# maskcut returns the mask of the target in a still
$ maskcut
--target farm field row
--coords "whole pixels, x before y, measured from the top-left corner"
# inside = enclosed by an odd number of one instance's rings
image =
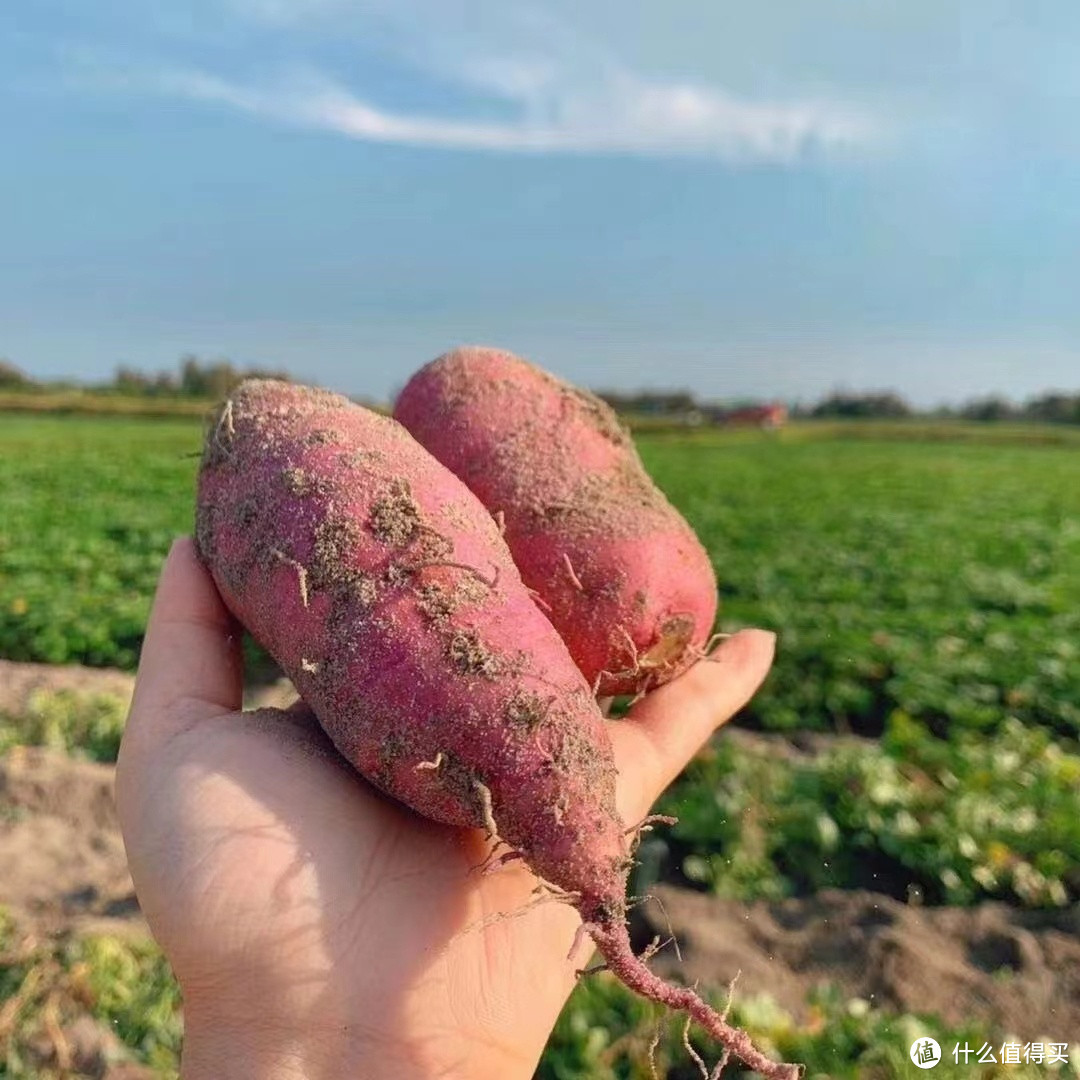
[[[638,438],[649,469],[698,530],[717,567],[722,592],[721,630],[759,624],[780,632],[778,664],[740,724],[799,738],[813,732],[861,735],[847,750],[792,763],[726,745],[708,766],[691,771],[668,800],[685,821],[671,840],[675,871],[699,885],[741,895],[780,895],[830,885],[878,884],[900,894],[916,885],[929,900],[964,903],[989,895],[1031,905],[1060,905],[1080,895],[1080,757],[1080,489],[1075,451],[1067,447],[835,439],[803,441],[740,432]],[[133,669],[160,561],[174,535],[189,530],[201,426],[197,421],[7,416],[0,435],[0,657]],[[723,836],[722,864],[707,856]]]

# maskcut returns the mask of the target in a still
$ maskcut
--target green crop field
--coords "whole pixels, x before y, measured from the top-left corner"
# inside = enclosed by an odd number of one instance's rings
[[[822,731],[864,736],[802,761],[781,760],[746,746],[724,746],[696,768],[672,797],[684,821],[673,833],[670,857],[687,879],[739,896],[775,896],[830,885],[917,885],[931,901],[965,902],[983,895],[1057,906],[1080,894],[1080,757],[1080,446],[852,438],[850,425],[769,436],[746,432],[639,436],[646,465],[701,535],[717,567],[722,593],[721,630],[759,624],[780,633],[777,668],[740,723],[787,733]],[[158,567],[172,536],[191,528],[193,485],[202,430],[198,420],[5,416],[0,434],[0,657],[133,668]],[[763,843],[736,811],[751,801],[770,823]],[[782,853],[797,838],[799,857]]]
[[[133,668],[157,572],[172,537],[191,528],[196,455],[202,441],[199,421],[0,415],[0,616],[0,657],[56,663],[75,662]]]
[[[664,801],[681,822],[648,848],[641,887],[657,876],[740,899],[806,894],[825,887],[864,887],[932,903],[969,904],[988,897],[1027,907],[1057,908],[1080,900],[1080,442],[1051,430],[980,431],[974,427],[809,425],[770,436],[755,432],[641,433],[638,441],[649,470],[698,531],[714,559],[721,585],[721,631],[757,624],[779,632],[778,662],[767,684],[739,721],[739,737],[720,739],[694,763]],[[198,419],[0,416],[0,658],[133,668],[158,568],[172,536],[189,530],[201,429]],[[589,1048],[602,1015],[634,1015],[635,1003],[600,985],[576,994],[546,1058],[545,1077],[644,1076],[640,1046],[633,1064]],[[849,1038],[866,1050],[876,1015],[856,1017],[836,1002],[821,1006],[834,1020],[829,1037]],[[90,730],[66,713],[35,722],[63,745],[69,729]],[[824,1047],[789,1026],[785,1047],[812,1060]],[[118,733],[98,719],[93,752],[108,752]],[[0,750],[28,734],[0,726]]]

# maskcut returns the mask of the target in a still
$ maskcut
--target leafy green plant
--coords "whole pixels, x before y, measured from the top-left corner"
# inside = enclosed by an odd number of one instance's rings
[[[725,896],[772,898],[827,886],[868,887],[890,892],[917,884],[929,900],[965,903],[993,895],[1031,906],[1061,906],[1080,895],[1080,755],[1053,739],[1048,732],[1007,719],[992,739],[967,731],[950,740],[939,739],[905,713],[893,714],[881,741],[845,740],[812,754],[777,754],[775,748],[722,737],[690,769],[663,801],[662,810],[680,817],[671,834],[685,876]]]
[[[0,526],[0,657],[58,663],[80,662],[98,666],[134,667],[157,574],[173,536],[191,530],[195,461],[192,456],[201,446],[201,426],[196,420],[5,416],[0,434],[0,503],[5,507]]]
[[[773,730],[815,729],[878,735],[891,712],[902,710],[942,734],[964,727],[991,732],[1010,716],[1074,739],[1080,734],[1080,488],[1075,482],[1075,455],[1065,447],[907,442],[730,438],[722,436],[642,439],[642,454],[655,478],[694,525],[713,558],[720,579],[722,629],[761,624],[780,633],[777,666],[764,691],[747,709],[747,722]]]
[[[176,1068],[182,1037],[181,999],[178,986],[162,953],[151,941],[125,941],[112,937],[96,935],[73,942],[64,959],[73,976],[86,991],[94,1016],[111,1026],[123,1043],[134,1051],[139,1059],[166,1073]]]
[[[167,1078],[177,1076],[182,1029],[179,989],[163,956],[153,941],[138,939],[129,940],[97,935],[84,938],[46,938],[20,931],[14,919],[0,907],[0,1076],[12,1080],[36,1080],[58,1074],[42,1057],[55,1042],[55,1032],[80,1017],[91,1016],[116,1035],[129,1059],[151,1066],[158,1075]]]
[[[31,694],[25,711],[18,715],[0,716],[0,753],[15,745],[43,746],[84,755],[96,761],[111,762],[116,760],[126,716],[127,702],[115,695],[36,690]]]

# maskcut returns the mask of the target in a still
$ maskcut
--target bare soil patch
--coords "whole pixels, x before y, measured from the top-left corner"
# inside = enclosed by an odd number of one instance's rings
[[[826,890],[813,897],[746,905],[671,886],[657,886],[656,890],[681,947],[681,963],[669,947],[658,955],[652,966],[669,978],[721,986],[739,971],[738,994],[769,993],[792,1014],[807,1019],[807,993],[824,982],[840,986],[848,997],[864,998],[872,1005],[902,1012],[937,1014],[954,1025],[978,1020],[991,1034],[1033,1041],[1048,1036],[1060,1039],[1080,1029],[1080,907],[1063,910],[1024,910],[989,901],[972,908],[916,907],[875,892]],[[638,910],[637,944],[642,947],[656,934],[668,937],[668,922],[657,903]]]

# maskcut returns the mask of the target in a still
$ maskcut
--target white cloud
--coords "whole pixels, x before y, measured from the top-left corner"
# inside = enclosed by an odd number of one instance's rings
[[[489,18],[476,19],[470,6],[427,0],[368,0],[360,6],[352,0],[232,0],[233,11],[243,20],[296,45],[298,75],[257,82],[192,66],[165,68],[130,79],[169,94],[223,106],[281,122],[330,131],[357,140],[418,146],[525,153],[623,154],[641,156],[700,156],[732,161],[794,162],[809,154],[864,148],[880,138],[880,124],[858,108],[826,100],[763,102],[744,100],[714,85],[648,76],[632,70],[601,46],[576,34],[571,27],[522,2],[490,5]],[[418,69],[420,76],[469,93],[462,96],[498,119],[448,113],[401,111],[380,104],[321,73],[302,67],[304,49],[330,36],[337,41],[378,42]]]
[[[204,71],[172,69],[138,81],[152,81],[160,92],[228,107],[286,123],[327,130],[359,140],[417,146],[533,153],[610,153],[649,156],[712,156],[731,161],[791,162],[815,148],[826,151],[870,142],[874,132],[868,121],[853,111],[825,103],[759,104],[739,101],[711,88],[674,84],[652,84],[626,76],[594,95],[568,95],[525,72],[502,71],[499,82],[505,96],[521,103],[521,117],[505,123],[389,111],[357,96],[341,85],[313,75],[261,87],[233,81]]]

